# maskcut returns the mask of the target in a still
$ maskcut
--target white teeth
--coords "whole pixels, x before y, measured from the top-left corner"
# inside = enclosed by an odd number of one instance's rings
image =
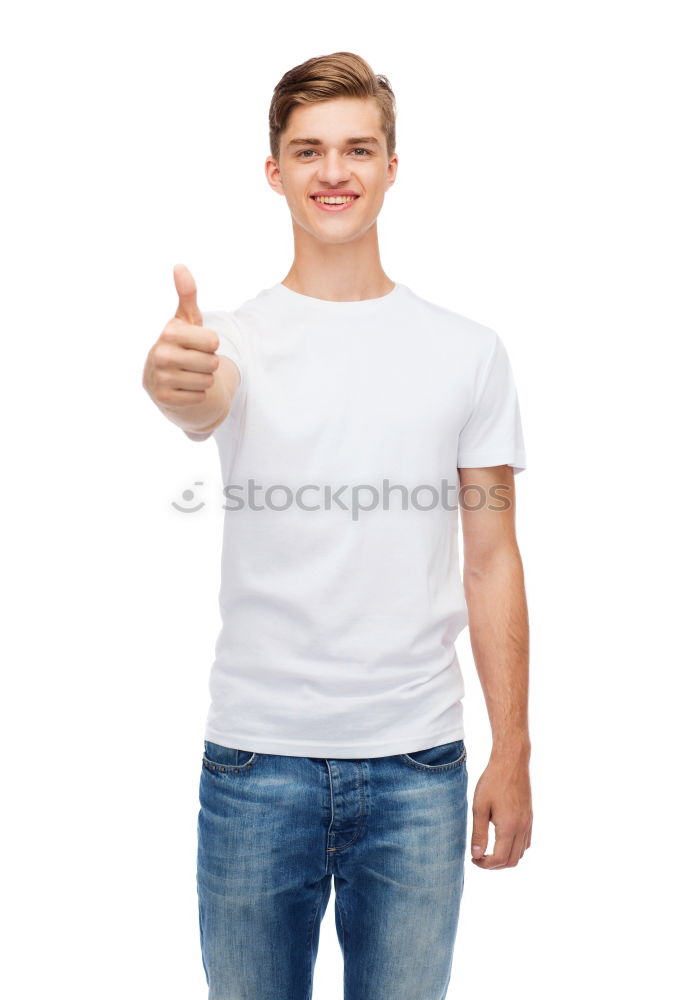
[[[333,197],[321,196],[316,196],[313,200],[327,204],[342,204],[354,200],[354,196],[337,196]]]

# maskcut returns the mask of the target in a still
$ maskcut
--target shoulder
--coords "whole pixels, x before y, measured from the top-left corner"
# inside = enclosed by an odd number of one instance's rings
[[[461,360],[473,363],[475,367],[486,366],[492,358],[498,346],[499,336],[495,330],[484,324],[460,313],[449,307],[430,301],[407,288],[405,306],[414,321],[418,322],[420,334],[428,332],[436,337],[441,345],[445,344],[455,349]]]

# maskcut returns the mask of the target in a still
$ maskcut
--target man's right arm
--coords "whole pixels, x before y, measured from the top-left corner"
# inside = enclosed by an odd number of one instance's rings
[[[215,331],[203,326],[203,318],[197,304],[197,289],[192,275],[184,265],[175,265],[174,278],[179,301],[175,315],[166,325],[148,354],[143,371],[142,384],[152,400],[166,417],[190,435],[207,436],[227,417],[241,381],[241,374],[238,364],[230,358],[216,353],[220,345],[220,338]]]

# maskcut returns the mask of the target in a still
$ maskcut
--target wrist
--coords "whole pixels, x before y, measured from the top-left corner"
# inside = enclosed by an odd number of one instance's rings
[[[509,736],[492,740],[491,759],[498,759],[522,761],[529,761],[531,753],[531,744],[529,736],[527,735]]]

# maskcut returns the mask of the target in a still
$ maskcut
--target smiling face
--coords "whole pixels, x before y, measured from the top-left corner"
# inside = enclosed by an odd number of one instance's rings
[[[286,197],[293,222],[317,240],[326,243],[344,243],[356,239],[373,226],[381,209],[386,190],[395,182],[398,158],[395,154],[389,159],[378,106],[373,98],[335,98],[331,100],[295,107],[281,137],[279,163],[269,156],[265,166],[267,179],[273,189]],[[315,199],[327,196],[332,198],[343,195],[343,202],[330,205]]]

